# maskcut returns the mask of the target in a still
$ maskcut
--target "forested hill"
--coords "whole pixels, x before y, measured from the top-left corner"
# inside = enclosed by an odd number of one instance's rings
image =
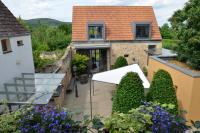
[[[25,20],[26,23],[32,26],[36,26],[40,24],[46,24],[50,26],[58,26],[62,24],[71,24],[71,22],[64,22],[53,19],[47,18],[35,18],[37,19],[33,19]]]

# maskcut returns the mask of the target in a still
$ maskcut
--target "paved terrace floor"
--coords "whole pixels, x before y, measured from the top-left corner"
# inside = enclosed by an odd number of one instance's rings
[[[93,109],[92,107],[93,112],[93,116],[96,115],[101,115],[99,116],[107,117],[111,115],[112,109],[112,97],[113,93],[116,88],[116,85],[112,84],[105,83],[94,81],[94,85],[95,87],[94,91],[94,95],[92,95],[92,103]],[[67,94],[64,107],[65,107],[72,111],[77,113],[78,118],[82,118],[85,115],[90,115],[90,85],[89,81],[87,84],[80,84],[78,81],[78,90],[79,96],[77,99],[75,96],[75,91],[71,92],[72,93]]]

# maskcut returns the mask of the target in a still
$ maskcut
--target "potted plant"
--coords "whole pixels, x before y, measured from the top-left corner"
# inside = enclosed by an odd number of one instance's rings
[[[83,84],[88,82],[88,76],[87,72],[89,57],[88,57],[85,55],[75,54],[72,60],[72,66],[76,66],[77,70],[76,68],[76,73],[75,71],[76,76],[78,76],[80,82]]]

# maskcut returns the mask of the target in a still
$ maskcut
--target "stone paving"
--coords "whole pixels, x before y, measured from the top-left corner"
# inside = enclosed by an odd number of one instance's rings
[[[111,115],[112,109],[112,96],[117,85],[100,82],[94,81],[94,95],[92,90],[92,104],[93,116],[95,115],[99,115],[105,117],[107,117]],[[78,81],[78,92],[79,96],[77,99],[75,96],[75,91],[72,92],[66,96],[65,101],[64,107],[65,107],[74,112],[76,112],[79,117],[80,118],[81,118],[85,115],[90,115],[90,82],[89,82],[86,84],[80,84]],[[93,85],[91,85],[92,86],[93,88]]]

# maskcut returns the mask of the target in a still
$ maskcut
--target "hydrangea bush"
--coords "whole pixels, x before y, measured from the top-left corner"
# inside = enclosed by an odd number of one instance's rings
[[[143,105],[139,107],[139,111],[151,115],[152,119],[151,119],[153,124],[149,127],[152,132],[155,133],[182,133],[189,129],[188,128],[186,125],[186,120],[180,116],[178,115],[174,115],[170,113],[169,112],[175,108],[175,106],[170,104],[163,104],[161,105],[157,103],[157,104],[150,102],[144,102],[144,105]]]
[[[0,132],[5,133],[9,132],[22,133],[82,133],[86,133],[90,131],[92,132],[97,131],[97,132],[124,133],[130,132],[131,133],[147,133],[151,132],[156,133],[183,133],[190,128],[186,126],[186,120],[179,116],[168,112],[173,109],[176,105],[168,104],[161,104],[149,102],[144,102],[141,106],[135,109],[131,109],[128,113],[122,113],[116,112],[102,122],[101,118],[95,116],[91,121],[88,116],[85,116],[83,121],[76,121],[72,119],[73,113],[69,112],[62,108],[58,108],[53,106],[35,106],[21,109],[16,112],[0,115],[0,121],[1,127]],[[199,121],[193,122],[198,131],[200,126]]]
[[[85,129],[84,128],[80,126],[80,122],[72,120],[72,114],[71,114],[63,109],[60,109],[56,107],[46,106],[36,106],[34,107],[25,113],[19,121],[19,128],[22,133],[44,133],[48,132],[50,133],[61,132],[66,133],[70,131],[71,132],[78,132]]]
[[[184,133],[188,128],[186,125],[186,120],[184,119],[180,116],[169,113],[169,111],[176,107],[175,106],[170,104],[162,104],[148,102],[144,102],[144,104],[139,107],[135,109],[130,110],[128,113],[118,113],[120,112],[115,113],[110,117],[105,120],[105,126],[109,132],[116,132],[125,133],[129,132],[140,133],[150,131],[148,132],[159,133]]]

